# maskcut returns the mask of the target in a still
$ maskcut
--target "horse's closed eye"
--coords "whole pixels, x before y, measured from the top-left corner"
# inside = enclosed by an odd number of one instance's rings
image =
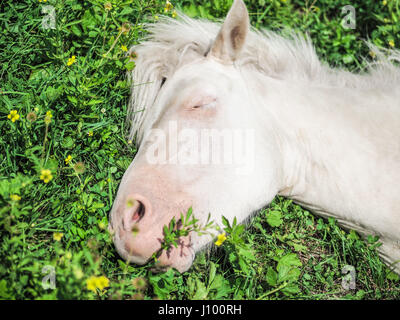
[[[212,101],[208,102],[203,102],[195,104],[190,108],[193,109],[198,109],[202,108],[207,109],[211,109],[216,107],[216,101],[214,98]]]

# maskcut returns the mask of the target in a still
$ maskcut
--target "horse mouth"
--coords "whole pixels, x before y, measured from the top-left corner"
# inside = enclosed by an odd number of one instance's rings
[[[119,231],[113,235],[113,240],[116,250],[121,258],[125,260],[126,262],[138,265],[152,264],[150,271],[163,272],[170,268],[174,268],[181,272],[187,271],[191,266],[195,257],[195,251],[192,246],[190,234],[176,240],[178,246],[171,245],[166,249],[161,250],[163,241],[161,238],[157,238],[156,242],[159,244],[158,251],[154,245],[155,250],[149,255],[150,251],[146,254],[142,254],[134,249],[138,248],[135,238],[128,235],[126,231],[120,226]],[[145,241],[145,239],[141,239],[141,241]]]

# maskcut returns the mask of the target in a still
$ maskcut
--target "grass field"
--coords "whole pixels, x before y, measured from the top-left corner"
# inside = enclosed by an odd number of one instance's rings
[[[122,1],[33,0],[21,1],[1,0],[0,9],[0,299],[325,299],[400,299],[400,280],[379,259],[375,249],[380,239],[371,237],[364,243],[354,231],[345,231],[338,227],[334,219],[325,220],[317,217],[288,200],[277,197],[269,208],[260,211],[248,226],[227,226],[228,238],[220,247],[198,254],[193,267],[182,275],[172,269],[164,273],[152,273],[150,266],[126,265],[116,253],[106,230],[108,215],[121,177],[135,155],[135,143],[126,140],[127,127],[125,121],[129,91],[125,73],[135,67],[126,55],[127,48],[139,42],[145,34],[143,22],[156,21],[161,14],[175,16],[175,9],[183,10],[188,15],[216,20],[225,17],[232,0],[199,1],[189,0],[172,1],[173,8],[160,0],[130,0]],[[342,26],[342,9],[349,1],[247,0],[253,27],[277,30],[293,29],[310,35],[321,58],[331,65],[354,71],[363,67],[366,59],[371,61],[375,58],[364,43],[366,39],[383,48],[400,47],[400,0],[350,0],[356,11],[356,29],[347,29]],[[354,267],[356,289],[345,289],[341,283],[347,276],[341,270],[348,265]]]

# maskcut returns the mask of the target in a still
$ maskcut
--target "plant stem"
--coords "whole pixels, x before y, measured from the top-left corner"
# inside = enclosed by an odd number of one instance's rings
[[[289,283],[285,282],[277,288],[275,288],[275,289],[268,292],[256,299],[258,300],[262,300],[269,295],[273,294],[274,293],[279,291],[288,285],[288,284]]]
[[[49,127],[48,123],[46,123],[44,139],[43,143],[42,156],[41,155],[43,161],[45,150],[45,146],[47,141],[48,131],[48,125]]]

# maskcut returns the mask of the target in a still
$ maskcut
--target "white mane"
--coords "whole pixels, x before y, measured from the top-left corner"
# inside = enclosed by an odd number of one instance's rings
[[[240,58],[234,65],[251,67],[260,72],[272,77],[288,80],[307,82],[315,86],[334,87],[348,87],[359,89],[379,88],[389,90],[397,90],[400,86],[400,69],[394,65],[392,61],[400,62],[400,52],[393,50],[380,50],[371,44],[367,44],[376,55],[375,63],[366,62],[368,69],[366,73],[356,74],[343,70],[331,68],[320,61],[309,38],[292,33],[287,39],[273,32],[265,30],[260,31],[251,30]],[[180,20],[166,17],[162,17],[159,22],[146,25],[146,29],[149,33],[142,43],[130,49],[130,53],[135,52],[137,56],[135,69],[127,75],[132,82],[132,89],[128,112],[128,120],[130,128],[129,140],[135,139],[139,144],[143,136],[143,129],[142,125],[147,115],[151,110],[164,78],[170,77],[179,66],[188,51],[194,51],[200,55],[206,55],[220,28],[221,24],[197,19],[192,19],[180,13]]]

